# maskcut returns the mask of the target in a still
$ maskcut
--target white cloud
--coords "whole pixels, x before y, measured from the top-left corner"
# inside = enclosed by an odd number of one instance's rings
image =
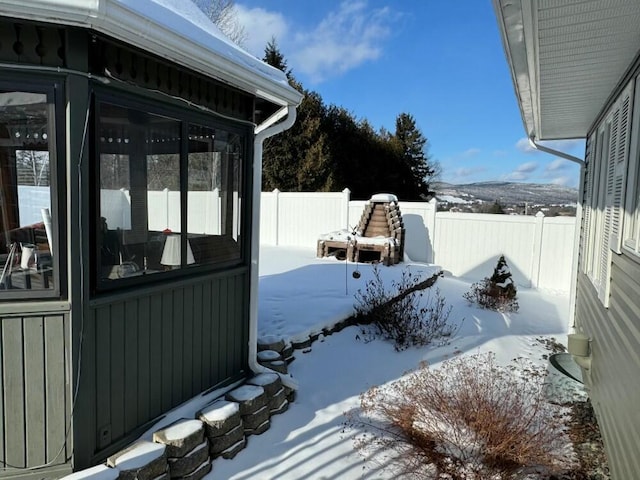
[[[518,150],[525,153],[531,153],[536,151],[530,144],[528,138],[525,137],[518,140],[515,145]]]
[[[531,176],[534,171],[538,168],[538,163],[534,161],[521,164],[513,171],[503,176],[503,179],[509,181],[519,181],[528,180]]]
[[[391,25],[401,17],[400,13],[392,11],[389,7],[378,8],[370,7],[367,0],[343,1],[337,8],[331,11],[315,26],[297,28],[289,22],[283,13],[262,8],[249,8],[239,3],[235,5],[239,21],[244,27],[247,37],[244,47],[257,57],[262,58],[266,44],[274,37],[294,74],[301,73],[308,76],[310,83],[319,83],[333,76],[338,76],[367,62],[376,60],[381,57],[385,40],[391,35],[392,30]]]
[[[466,159],[477,156],[481,151],[480,149],[476,148],[469,148],[460,154],[460,158],[464,158]]]
[[[556,185],[563,186],[574,186],[575,184],[575,178],[567,176],[561,176],[550,179],[549,183]]]
[[[247,38],[245,44],[245,48],[251,53],[259,58],[263,57],[265,47],[272,37],[275,37],[279,47],[285,42],[289,32],[289,26],[283,14],[278,12],[270,11],[263,8],[248,8],[238,3],[235,6],[239,23],[244,27]]]
[[[312,30],[295,35],[294,42],[296,49],[292,55],[290,64],[294,69],[309,76],[312,83],[319,83],[331,76],[338,76],[366,62],[378,59],[382,54],[383,41],[391,34],[390,24],[398,17],[388,7],[380,8],[369,8],[366,1],[343,2],[337,10],[331,12]]]
[[[549,163],[545,168],[545,172],[549,173],[550,172],[555,172],[563,170],[566,170],[569,165],[570,162],[566,160],[560,158],[556,158],[556,159]]]
[[[478,167],[466,168],[462,167],[464,168],[459,168],[454,171],[454,175],[457,177],[462,178],[468,177],[487,170],[486,169],[485,167]]]

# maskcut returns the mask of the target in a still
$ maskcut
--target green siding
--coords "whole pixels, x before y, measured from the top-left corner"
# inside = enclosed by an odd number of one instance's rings
[[[640,297],[640,261],[629,254],[614,255],[611,276],[611,296],[608,310],[603,307],[589,279],[583,275],[578,276],[577,321],[580,328],[592,338],[592,353],[593,363],[590,394],[603,436],[613,478],[620,479],[635,478],[640,469],[640,458],[637,454],[640,443],[640,411],[638,407],[640,396],[640,383],[637,376],[640,371]]]
[[[68,365],[65,350],[68,346],[68,314],[36,314],[28,316],[6,316],[0,318],[0,462],[19,468],[34,467],[50,462],[54,465],[64,464],[70,447],[65,442],[70,419]],[[0,472],[0,477],[16,475],[16,470],[9,469]]]
[[[247,270],[243,268],[226,274],[202,279],[185,281],[176,286],[159,286],[141,293],[118,294],[95,301],[85,315],[87,341],[93,348],[83,350],[83,362],[94,366],[93,371],[83,372],[81,394],[89,411],[82,412],[82,418],[92,419],[92,424],[83,427],[86,441],[76,445],[75,467],[88,465],[101,459],[138,435],[158,416],[214,386],[246,375],[248,331],[243,325],[248,322]]]

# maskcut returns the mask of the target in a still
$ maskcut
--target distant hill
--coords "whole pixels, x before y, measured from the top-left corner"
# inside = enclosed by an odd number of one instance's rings
[[[577,203],[578,195],[577,189],[557,185],[491,181],[456,185],[443,182],[435,182],[430,186],[441,200],[455,203],[455,199],[471,202],[477,201],[492,202],[499,200],[501,204],[518,204],[526,202],[534,204],[559,204],[563,205]]]

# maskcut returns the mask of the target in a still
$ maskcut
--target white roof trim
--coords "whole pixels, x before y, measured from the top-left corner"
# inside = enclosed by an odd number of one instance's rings
[[[115,38],[194,70],[279,105],[298,105],[303,96],[290,86],[284,73],[262,62],[228,40],[190,0],[28,0],[3,0],[0,6],[0,15],[44,22],[76,26],[88,28]]]
[[[507,0],[492,0],[527,136],[541,140],[585,137],[612,94],[621,82],[640,50],[640,2],[635,0]]]

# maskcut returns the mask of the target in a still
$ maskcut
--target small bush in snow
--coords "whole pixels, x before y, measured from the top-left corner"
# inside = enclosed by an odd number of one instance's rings
[[[411,346],[427,345],[437,338],[449,338],[459,327],[448,320],[452,307],[446,305],[445,300],[436,288],[435,298],[431,297],[430,290],[423,291],[420,279],[412,274],[409,269],[404,269],[399,282],[393,281],[389,290],[385,287],[379,267],[375,265],[373,269],[374,278],[367,283],[364,290],[360,289],[356,294],[355,316],[358,323],[366,325],[362,330],[362,334],[369,340],[379,336],[393,341],[396,350],[403,350]]]
[[[503,255],[499,259],[492,276],[481,281],[471,285],[471,290],[462,296],[471,303],[476,303],[482,308],[503,312],[517,312],[519,306],[516,298],[517,290],[511,276],[511,272]]]
[[[382,463],[403,478],[427,478],[459,480],[542,478],[565,471],[573,466],[571,445],[564,432],[562,407],[546,403],[542,394],[544,370],[523,359],[517,359],[507,367],[497,366],[493,354],[480,354],[446,361],[438,370],[432,370],[424,366],[417,371],[385,387],[375,387],[360,396],[361,409],[349,415],[347,424],[363,432],[356,436],[355,445],[363,454]],[[531,473],[546,475],[528,477]]]

